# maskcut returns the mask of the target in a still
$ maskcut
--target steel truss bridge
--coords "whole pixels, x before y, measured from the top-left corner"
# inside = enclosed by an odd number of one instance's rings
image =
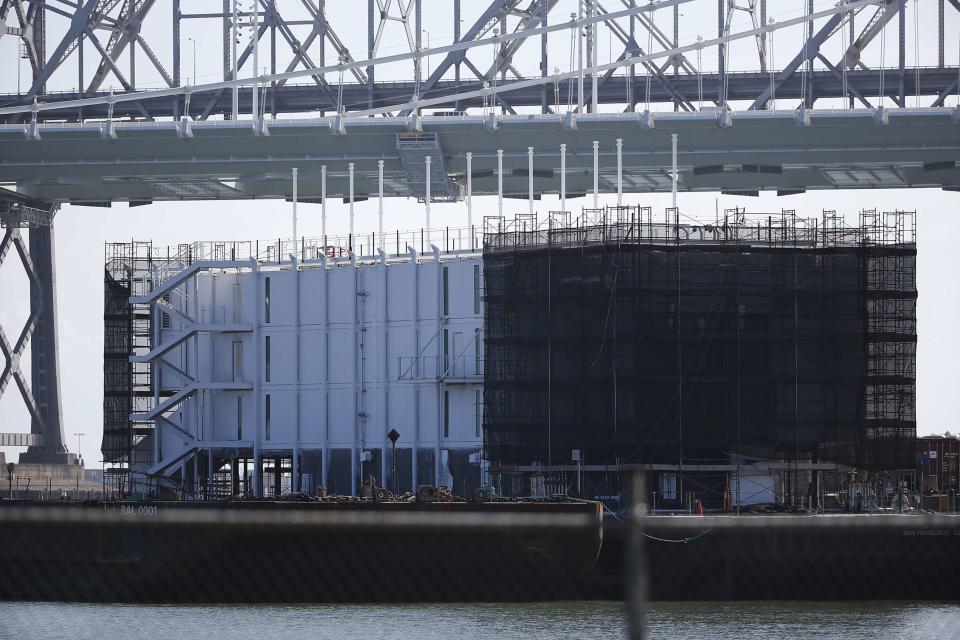
[[[535,198],[544,193],[634,192],[669,191],[673,185],[672,136],[677,134],[677,189],[796,194],[808,189],[932,187],[960,190],[960,68],[945,63],[960,42],[960,0],[848,0],[821,10],[808,0],[804,15],[773,22],[765,0],[508,0],[444,3],[454,35],[452,44],[424,48],[423,0],[366,0],[366,42],[353,42],[349,28],[328,20],[326,0],[166,2],[151,0],[0,0],[0,38],[17,38],[17,54],[30,61],[32,85],[23,93],[0,95],[0,225],[5,226],[0,262],[15,248],[31,281],[31,315],[19,338],[12,342],[0,331],[4,363],[0,392],[14,379],[32,415],[31,451],[64,453],[56,370],[52,219],[61,203],[109,206],[117,200],[140,206],[154,201],[291,197],[291,169],[298,168],[300,198],[356,200],[379,195],[448,202],[483,194]],[[205,22],[222,37],[222,81],[199,84],[183,76],[181,28],[185,21]],[[695,42],[681,42],[681,7],[688,16],[716,15],[716,31]],[[780,31],[792,33],[801,46],[773,62],[774,39]],[[907,47],[908,30],[938,45],[929,61]],[[383,53],[384,33],[400,29],[409,50],[389,55]],[[602,33],[617,45],[617,58],[605,64],[597,62]],[[19,358],[32,340],[33,386],[20,373]],[[137,74],[161,79],[163,89],[138,89]],[[732,59],[730,46],[744,40],[756,54]],[[381,79],[399,64],[410,66],[406,80]],[[520,58],[539,61],[539,74],[522,75]],[[547,56],[557,38],[567,46],[563,60]],[[160,28],[150,21],[172,6],[172,21]],[[19,234],[23,227],[31,228],[29,248]],[[52,91],[54,86],[80,86],[72,92]],[[257,74],[264,55],[270,73]],[[84,59],[97,61],[92,76]]]

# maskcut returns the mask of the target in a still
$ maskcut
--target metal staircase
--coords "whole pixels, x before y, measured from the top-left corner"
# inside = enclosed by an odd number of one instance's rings
[[[411,194],[422,204],[426,199],[426,157],[430,155],[431,161],[430,179],[431,185],[431,202],[455,202],[460,200],[460,189],[448,180],[443,154],[438,135],[434,133],[426,133],[414,131],[397,134],[397,148],[407,175],[407,183]]]

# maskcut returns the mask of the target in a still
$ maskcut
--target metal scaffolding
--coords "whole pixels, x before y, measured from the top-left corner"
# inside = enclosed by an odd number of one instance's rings
[[[709,223],[686,219],[675,209],[656,221],[650,209],[631,207],[585,209],[575,220],[565,213],[551,214],[545,222],[523,213],[511,221],[486,218],[484,251],[486,284],[484,429],[486,454],[502,471],[540,465],[549,470],[570,466],[574,450],[591,464],[678,471],[719,503],[729,471],[742,464],[780,463],[784,470],[782,492],[791,502],[806,494],[811,471],[824,463],[871,471],[912,469],[915,428],[916,250],[912,212],[864,213],[859,226],[846,226],[835,216],[805,219],[791,211],[752,215],[736,209]]]
[[[105,251],[104,314],[104,368],[103,437],[101,449],[105,463],[111,465],[112,490],[122,494],[132,492],[136,486],[130,470],[149,463],[149,458],[136,459],[137,452],[142,456],[149,453],[151,447],[138,445],[153,434],[153,425],[149,423],[134,424],[132,417],[135,413],[142,412],[154,404],[154,389],[149,365],[130,361],[131,357],[145,354],[151,347],[153,329],[149,305],[135,303],[130,298],[148,293],[154,270],[153,244],[145,242],[107,243]]]

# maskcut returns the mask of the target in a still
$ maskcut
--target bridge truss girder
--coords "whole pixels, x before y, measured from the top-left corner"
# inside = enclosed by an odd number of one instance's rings
[[[135,90],[138,67],[145,65],[169,88],[183,84],[181,27],[185,21],[217,21],[223,37],[223,79],[250,76],[255,42],[268,45],[270,74],[278,73],[278,45],[286,47],[286,71],[326,66],[328,55],[353,63],[351,49],[327,16],[326,0],[306,0],[281,6],[274,0],[257,0],[259,28],[255,36],[248,27],[253,13],[238,12],[239,24],[234,26],[231,0],[222,0],[214,11],[184,12],[181,0],[173,0],[170,60],[161,60],[152,47],[165,37],[161,29],[144,27],[163,4],[150,0],[82,0],[71,12],[68,4],[0,0],[0,35],[19,37],[35,74],[27,93],[2,97],[6,105],[101,95],[105,79],[113,76],[125,92]],[[387,99],[436,96],[485,82],[507,83],[524,79],[512,61],[521,49],[538,56],[541,78],[550,73],[546,32],[524,35],[542,25],[567,23],[567,16],[558,16],[556,0],[492,0],[477,10],[473,24],[461,35],[461,0],[452,2],[452,30],[456,41],[469,43],[489,37],[494,28],[520,37],[498,45],[492,66],[489,47],[447,53],[426,80],[421,77],[422,61],[430,52],[423,49],[422,0],[367,0],[367,43],[352,45],[371,56],[371,64],[350,68],[348,75],[317,73],[313,78],[312,105],[301,99],[305,88],[280,79],[265,87],[267,113],[335,111],[381,104]],[[776,79],[776,96],[791,100],[803,84],[808,108],[821,99],[838,97],[838,91],[826,89],[846,74],[848,86],[840,95],[851,100],[880,93],[858,83],[858,74],[875,76],[883,72],[866,66],[863,55],[885,26],[897,20],[899,35],[888,47],[897,49],[897,67],[885,70],[890,89],[882,91],[901,107],[916,92],[932,97],[936,107],[956,88],[956,73],[950,80],[944,63],[946,10],[960,10],[960,2],[940,0],[935,29],[938,40],[938,59],[906,65],[907,0],[878,0],[878,6],[860,7],[835,18],[829,28],[816,34],[810,22],[807,41]],[[768,107],[770,86],[760,87],[755,78],[766,74],[767,34],[756,34],[758,70],[732,71],[727,43],[716,46],[718,71],[704,74],[690,55],[677,55],[655,68],[633,64],[620,75],[607,74],[597,95],[600,104],[625,104],[631,109],[645,100],[646,73],[654,77],[650,101],[690,110],[702,91],[708,105],[742,101],[762,109]],[[607,20],[612,11],[642,5],[638,0],[602,0],[583,0],[586,14],[605,18],[591,28],[574,30],[586,43],[589,63],[597,28],[606,28],[631,56],[647,48],[661,50],[679,46],[680,5],[703,10],[715,0],[682,0],[660,10],[659,22],[644,12]],[[421,54],[410,59],[412,81],[397,83],[377,81],[375,71],[383,33],[391,21],[402,25],[410,51]],[[496,100],[505,114],[522,107],[537,106],[546,114],[556,106],[555,86],[542,86],[523,94],[496,93]],[[182,99],[127,103],[115,116],[146,120],[181,115],[186,105]],[[730,31],[733,14],[746,11],[754,25],[765,23],[767,0],[749,0],[744,3],[716,0],[719,36]],[[229,118],[233,110],[230,93],[222,89],[208,94],[194,93],[189,115],[203,119],[219,114]],[[72,20],[48,58],[47,23],[53,14]],[[69,113],[41,112],[38,119],[105,117],[100,108]],[[836,62],[818,58],[818,50],[842,38],[845,52]],[[93,78],[83,78],[82,56],[94,56],[100,61]],[[46,92],[52,84],[76,86],[83,88],[69,95]],[[243,42],[234,73],[230,51],[233,37]],[[454,101],[453,110],[474,109],[473,102]],[[673,34],[662,28],[665,14],[672,14]],[[79,74],[67,63],[71,58],[78,59]],[[474,78],[463,80],[461,73],[465,65]],[[570,32],[558,31],[553,37],[570,38]],[[294,9],[307,14],[307,19],[296,19]],[[249,107],[249,90],[239,98]],[[540,40],[538,53],[529,39]],[[5,118],[16,123],[22,114]]]
[[[835,67],[814,72],[812,80],[814,100],[844,98],[857,99],[860,107],[875,108],[880,90],[891,102],[899,99],[899,86],[888,77],[882,81],[883,71],[876,69],[847,71],[844,91],[843,74]],[[113,104],[112,111],[114,119],[140,119],[144,108],[156,119],[172,119],[176,113],[201,121],[220,114],[228,119],[232,110],[231,94],[227,91],[193,92],[188,106],[184,98],[153,98]],[[663,76],[667,83],[652,82],[650,89],[650,104],[670,103],[679,96],[695,110],[699,105],[699,85],[702,81],[702,105],[713,106],[721,100],[719,74],[709,72],[698,79],[695,75]],[[276,104],[277,114],[316,113],[334,113],[336,109],[336,94],[318,93],[316,85],[279,84],[265,89],[266,104]],[[905,79],[906,93],[926,96],[930,106],[942,106],[945,99],[956,92],[957,70],[949,68],[916,70],[908,67]],[[512,107],[541,107],[546,97],[547,111],[565,108],[569,89],[576,91],[576,82],[564,80],[557,84],[512,91],[506,97]],[[400,102],[408,99],[414,89],[413,82],[377,84],[372,94],[366,84],[344,83],[342,93],[344,103],[365,104],[369,101],[379,104]],[[642,75],[631,82],[630,76],[613,75],[600,79],[598,94],[601,103],[612,104],[626,103],[632,93],[637,110],[644,108],[646,86]],[[752,101],[770,89],[770,75],[757,72],[731,74],[726,90],[728,101]],[[42,112],[43,119],[74,122],[84,119],[107,119],[111,106],[106,102],[78,108],[62,107]],[[777,86],[776,97],[780,101],[801,101],[809,90],[801,76],[793,74]],[[434,85],[432,97],[481,89],[481,80],[443,80]],[[456,110],[479,110],[483,108],[483,98],[476,97],[457,101]],[[240,92],[240,112],[250,112],[252,98],[249,92]],[[64,92],[56,96],[64,102],[80,98],[77,92]],[[16,95],[0,95],[0,103],[9,104],[16,100]],[[14,117],[0,115],[0,123],[11,122]],[[94,95],[108,99],[109,93],[100,92]],[[826,65],[829,60],[817,58]]]

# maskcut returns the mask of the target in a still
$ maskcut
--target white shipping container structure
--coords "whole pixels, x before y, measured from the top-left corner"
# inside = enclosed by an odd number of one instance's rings
[[[360,257],[338,247],[299,247],[297,253],[316,258],[275,260],[286,253],[278,241],[270,259],[237,259],[236,243],[198,243],[192,251],[205,254],[186,261],[156,261],[134,304],[150,310],[151,345],[129,359],[146,366],[154,398],[147,409],[131,414],[142,435],[133,445],[131,473],[147,486],[183,491],[186,497],[213,497],[244,492],[261,495],[284,491],[314,492],[321,484],[329,494],[356,495],[370,476],[382,487],[405,492],[423,484],[448,487],[459,495],[469,495],[481,484],[483,335],[482,258],[479,250],[432,250]],[[393,459],[390,430],[399,434]]]

